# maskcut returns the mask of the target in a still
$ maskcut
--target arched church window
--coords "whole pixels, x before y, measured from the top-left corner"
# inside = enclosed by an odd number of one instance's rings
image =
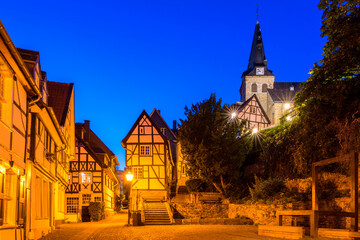
[[[252,92],[257,92],[257,84],[255,83],[253,83],[251,88],[252,90]]]
[[[267,84],[263,84],[262,87],[262,92],[267,92]]]

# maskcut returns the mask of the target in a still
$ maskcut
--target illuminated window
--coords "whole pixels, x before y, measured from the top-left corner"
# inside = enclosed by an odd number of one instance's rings
[[[67,200],[67,213],[77,213],[79,208],[79,198],[75,197],[68,197]]]
[[[150,146],[148,145],[144,145],[140,146],[140,155],[145,156],[149,156],[150,154]]]
[[[167,129],[165,128],[161,128],[160,130],[165,137],[166,135],[167,130],[166,132]]]
[[[133,168],[134,170],[134,178],[137,179],[143,179],[143,168],[141,167],[135,167]]]
[[[255,83],[253,83],[251,87],[252,91],[253,92],[257,92],[257,84]]]
[[[3,103],[5,103],[5,92],[4,87],[5,89],[4,83],[4,79],[1,74],[0,72],[0,119],[1,121],[3,116],[2,111],[6,112],[5,111],[3,107]]]
[[[91,183],[91,173],[86,173],[82,172],[81,174],[80,172],[81,178],[81,183],[83,184],[87,184]]]
[[[91,194],[82,194],[82,204],[89,204],[91,200]]]
[[[102,198],[100,197],[94,197],[94,201],[97,202],[101,202],[102,200]]]

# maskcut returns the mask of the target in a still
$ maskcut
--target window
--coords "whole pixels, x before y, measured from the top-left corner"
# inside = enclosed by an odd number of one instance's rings
[[[67,200],[67,213],[77,213],[79,208],[79,198],[77,197],[68,197]]]
[[[262,92],[267,92],[267,84],[263,84],[262,87]]]
[[[144,145],[140,146],[140,155],[147,156],[151,155],[150,154],[150,146],[148,145]]]
[[[143,179],[143,168],[141,167],[135,167],[133,168],[134,170],[134,178],[137,179]]]
[[[250,113],[252,113],[256,114],[256,108],[254,106],[250,106]]]
[[[91,182],[91,173],[86,173],[82,172],[81,174],[80,172],[81,178],[81,183],[86,184],[92,183]]]
[[[139,134],[145,134],[145,128],[143,127],[139,127]]]
[[[5,202],[4,197],[5,199],[4,192],[4,181],[5,175],[4,173],[0,171],[0,227],[3,223],[4,215],[4,208],[5,208],[4,206]]]
[[[5,103],[5,92],[4,88],[5,88],[4,82],[4,78],[2,76],[0,72],[0,120],[2,120],[2,113],[6,111],[4,110],[3,106],[3,103]]]
[[[49,189],[48,185],[49,186],[48,182],[44,181],[43,182],[43,202],[42,206],[43,212],[43,218],[48,218],[49,216],[49,199],[48,201],[49,197]]]
[[[167,129],[165,128],[161,128],[160,130],[165,137],[166,135]]]
[[[91,200],[91,194],[82,194],[82,204],[89,204]]]
[[[102,200],[102,198],[100,197],[94,197],[94,201],[97,202],[101,202]]]
[[[251,89],[252,92],[257,92],[257,84],[255,83],[253,83],[251,87],[252,91]]]
[[[41,196],[42,198],[41,178],[38,176],[36,176],[35,183],[35,194],[36,214],[36,218],[41,218],[42,216],[42,206],[41,201],[42,203]]]

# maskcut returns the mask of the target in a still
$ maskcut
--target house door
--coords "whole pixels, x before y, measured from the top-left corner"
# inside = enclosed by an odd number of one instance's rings
[[[90,222],[90,219],[89,206],[82,206],[82,222]]]

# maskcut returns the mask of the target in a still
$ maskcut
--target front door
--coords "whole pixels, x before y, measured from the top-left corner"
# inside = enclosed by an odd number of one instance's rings
[[[82,206],[82,222],[90,222],[90,219],[89,206]]]

